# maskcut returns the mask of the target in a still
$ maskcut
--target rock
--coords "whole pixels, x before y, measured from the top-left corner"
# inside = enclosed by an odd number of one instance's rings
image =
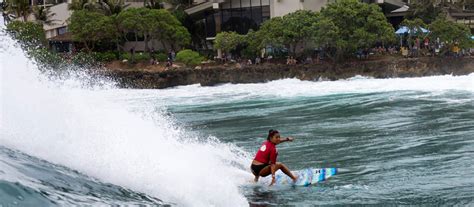
[[[405,59],[407,58],[367,61],[359,61],[347,63],[331,64],[298,65],[268,64],[242,66],[237,70],[235,69],[239,67],[230,67],[226,65],[210,66],[203,68],[198,66],[193,69],[187,69],[183,68],[174,70],[159,71],[121,70],[105,70],[102,75],[110,77],[116,80],[121,87],[136,88],[163,88],[200,83],[202,85],[210,86],[223,83],[256,83],[288,78],[296,78],[304,80],[316,80],[320,81],[344,79],[350,78],[358,75],[377,78],[415,77],[450,74],[457,75],[466,75],[474,72],[474,58],[451,58],[425,57]]]

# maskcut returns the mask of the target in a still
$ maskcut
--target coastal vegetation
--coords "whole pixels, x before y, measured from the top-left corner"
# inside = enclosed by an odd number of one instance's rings
[[[240,35],[234,32],[221,32],[216,36],[215,47],[225,53],[230,53],[236,56],[249,57],[258,57],[264,48],[287,50],[289,55],[300,58],[308,55],[308,49],[314,48],[325,51],[324,55],[335,61],[339,61],[353,57],[360,51],[365,51],[377,45],[384,47],[388,45],[398,45],[394,28],[389,24],[380,7],[374,4],[368,4],[355,0],[343,0],[329,4],[319,12],[306,11],[300,10],[281,17],[275,17],[263,23],[258,31],[251,31],[246,35]],[[469,28],[465,25],[446,20],[445,16],[440,14],[436,19],[428,24],[420,18],[405,19],[400,25],[408,29],[406,36],[407,46],[411,49],[414,44],[427,38],[438,41],[443,54],[445,54],[455,46],[464,49],[472,47],[471,33]]]
[[[248,50],[253,52],[255,56],[258,55],[258,51],[269,46],[273,48],[288,49],[289,54],[298,57],[304,55],[308,48],[320,48],[325,50],[330,58],[334,60],[339,60],[352,56],[359,48],[368,48],[372,46],[376,43],[390,43],[395,41],[395,35],[393,27],[389,24],[380,7],[374,4],[368,4],[360,2],[356,0],[343,0],[330,4],[320,12],[315,12],[304,10],[297,11],[281,17],[276,17],[264,22],[258,31],[247,34],[247,38],[239,36],[238,34],[225,32],[221,33],[216,36],[215,47],[224,51],[228,52],[236,49],[239,44],[250,48]]]
[[[275,17],[266,21],[256,30],[251,30],[245,35],[230,31],[224,31],[217,34],[213,44],[215,54],[217,49],[223,53],[224,57],[254,59],[264,54],[278,58],[278,52],[300,59],[311,56],[315,56],[338,62],[356,57],[363,51],[367,51],[374,47],[384,47],[397,45],[400,38],[405,38],[410,49],[418,41],[429,38],[438,42],[443,54],[447,54],[454,47],[465,49],[473,46],[470,29],[465,25],[448,21],[440,8],[443,4],[430,4],[423,1],[415,1],[409,15],[400,25],[409,29],[405,36],[398,36],[378,5],[363,3],[357,0],[342,0],[329,4],[318,12],[301,10],[279,17]],[[73,0],[69,7],[73,11],[69,21],[68,29],[72,34],[73,39],[79,50],[73,52],[74,56],[69,58],[68,63],[87,64],[94,62],[108,62],[116,60],[125,60],[129,64],[144,62],[164,62],[168,60],[180,62],[189,66],[196,66],[207,57],[212,58],[208,51],[196,51],[197,46],[207,45],[199,42],[206,38],[200,36],[199,24],[194,24],[182,9],[189,1],[169,0],[175,6],[169,10],[161,8],[161,0],[147,1],[144,8],[130,8],[121,0],[105,0],[99,1]],[[37,55],[43,59],[60,59],[59,55],[46,50],[48,44],[41,24],[48,24],[52,14],[47,10],[37,10],[37,22],[11,21],[6,29],[25,45],[29,46],[32,55]],[[23,0],[8,0],[15,3],[8,6],[9,10],[25,21],[29,11],[20,4],[14,2]],[[436,9],[429,15],[425,15],[426,11],[421,11],[420,8],[432,8]],[[143,53],[137,51],[139,41],[144,43]],[[169,51],[178,51],[176,57]],[[125,42],[130,46],[125,50]],[[155,50],[158,43],[161,49]],[[426,28],[430,32],[422,32]],[[438,15],[434,19],[433,14]]]
[[[189,49],[184,49],[177,53],[176,57],[176,61],[181,62],[189,66],[195,66],[200,64],[204,59],[198,52],[193,51]]]

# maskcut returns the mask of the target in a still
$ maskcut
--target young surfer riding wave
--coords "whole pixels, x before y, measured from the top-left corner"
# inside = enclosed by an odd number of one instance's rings
[[[283,142],[289,141],[293,141],[295,138],[289,137],[282,139],[278,131],[271,129],[269,132],[267,139],[261,146],[256,154],[251,166],[251,170],[255,177],[254,181],[258,183],[259,176],[265,177],[271,174],[272,176],[271,186],[275,183],[275,175],[276,171],[280,169],[281,171],[287,175],[295,182],[297,179],[285,165],[279,162],[276,162],[278,154],[276,146],[277,145]]]

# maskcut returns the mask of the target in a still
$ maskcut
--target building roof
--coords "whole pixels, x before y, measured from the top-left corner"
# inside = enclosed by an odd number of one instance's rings
[[[198,4],[186,9],[185,8],[185,12],[189,15],[191,15],[202,11],[207,9],[212,8],[214,3],[212,2],[205,2]]]
[[[46,31],[62,27],[69,25],[68,24],[67,20],[69,19],[72,13],[72,11],[68,9],[68,4],[66,3],[61,3],[50,7],[50,12],[55,15],[51,18],[52,24],[44,24],[43,27],[45,31]]]
[[[474,12],[454,12],[449,14],[452,16],[453,17],[474,17]]]
[[[70,32],[66,32],[66,33],[59,35],[56,36],[48,39],[50,42],[74,42],[72,35],[72,33]]]
[[[405,5],[403,5],[403,6],[395,10],[391,11],[391,13],[398,13],[407,12],[409,10],[409,6]]]

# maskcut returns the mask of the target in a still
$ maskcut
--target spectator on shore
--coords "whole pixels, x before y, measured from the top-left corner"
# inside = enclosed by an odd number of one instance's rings
[[[290,55],[287,59],[287,60],[286,64],[289,65],[295,65],[297,63],[296,59],[295,59],[291,56]]]
[[[311,56],[308,56],[305,61],[305,64],[313,64],[313,60]]]
[[[403,57],[407,58],[408,56],[408,49],[405,47],[401,47],[401,53]]]
[[[252,65],[252,60],[250,59],[248,59],[247,62],[248,65]]]
[[[453,56],[455,57],[459,57],[460,55],[460,49],[458,45],[454,45],[452,48]]]
[[[174,61],[176,57],[176,54],[174,50],[171,50],[171,60]]]
[[[166,65],[166,67],[172,67],[173,65],[173,63],[172,58],[168,57]]]
[[[427,36],[424,40],[424,47],[425,49],[429,49],[429,40]]]
[[[255,64],[258,65],[261,63],[261,58],[260,57],[256,57],[255,60]]]

